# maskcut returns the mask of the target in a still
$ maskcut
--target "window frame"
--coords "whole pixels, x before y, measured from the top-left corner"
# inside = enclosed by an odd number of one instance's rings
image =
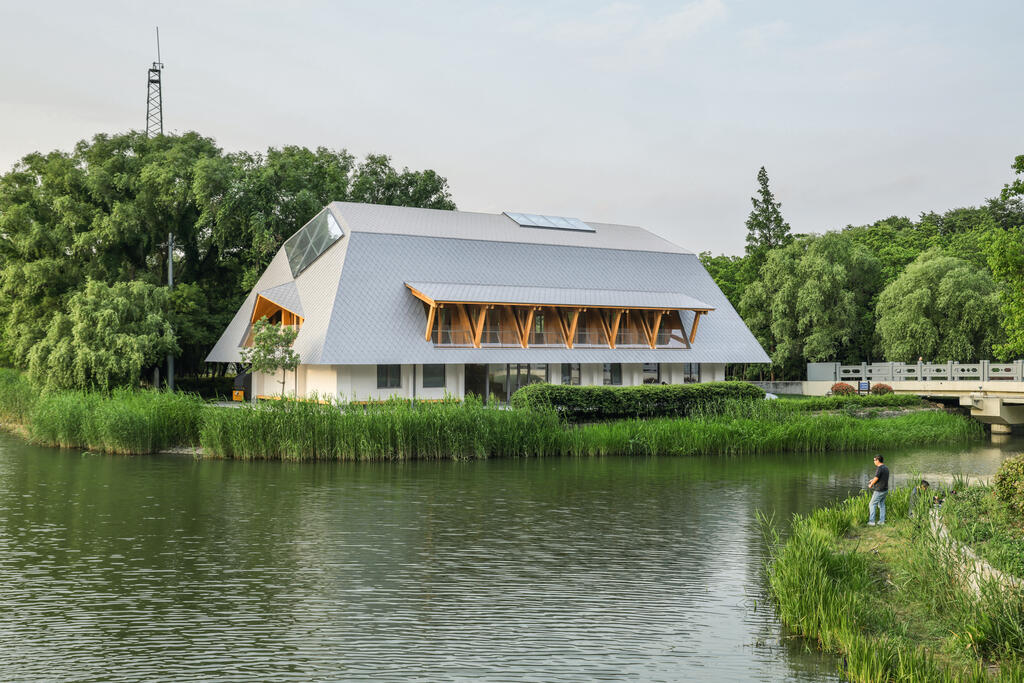
[[[446,364],[422,364],[422,385],[424,389],[433,388],[446,388]],[[439,367],[440,369],[440,383],[428,383],[428,368],[430,368],[432,372],[436,372]],[[432,381],[437,381],[435,377]]]
[[[603,363],[603,386],[622,386],[622,363]],[[616,382],[616,369],[618,377]]]
[[[402,366],[399,364],[377,364],[377,389],[396,389],[401,387]],[[390,383],[393,381],[397,382],[394,384]]]

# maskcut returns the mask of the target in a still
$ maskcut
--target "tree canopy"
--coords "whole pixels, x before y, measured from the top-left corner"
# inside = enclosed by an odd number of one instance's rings
[[[81,293],[103,298],[98,286],[134,282],[158,288],[166,284],[168,234],[173,234],[176,290],[168,296],[164,319],[172,324],[181,372],[196,372],[209,349],[281,244],[331,200],[348,200],[454,210],[446,179],[432,170],[395,169],[387,155],[371,155],[359,163],[346,150],[296,147],[271,148],[264,153],[224,153],[213,141],[194,132],[149,138],[138,131],[114,135],[101,134],[77,144],[73,150],[28,154],[0,178],[0,365],[28,368],[31,355],[38,367],[54,353],[49,345],[32,356],[34,347],[48,338],[53,342],[70,327],[72,298]],[[92,386],[104,383],[81,372],[63,375],[60,381]],[[125,378],[116,371],[109,376],[130,384],[138,376]],[[82,336],[79,345],[94,342]],[[143,354],[144,362],[156,361]]]
[[[746,254],[752,258],[755,264],[761,265],[771,250],[783,247],[793,240],[789,224],[783,218],[781,212],[781,202],[777,202],[769,186],[769,180],[765,167],[761,166],[757,175],[758,187],[758,195],[751,198],[753,208],[746,221],[747,234],[746,241]]]
[[[915,361],[920,357],[936,361],[974,361],[986,358],[1001,337],[998,308],[999,294],[989,272],[962,259],[944,254],[940,249],[932,249],[922,254],[898,277],[881,292],[877,305],[877,330],[885,360],[905,362]]]

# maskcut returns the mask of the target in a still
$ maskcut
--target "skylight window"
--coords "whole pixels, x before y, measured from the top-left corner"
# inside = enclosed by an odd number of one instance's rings
[[[284,243],[286,254],[293,277],[296,277],[332,245],[344,235],[343,231],[329,210],[324,209]]]
[[[542,228],[553,229],[595,232],[595,229],[579,219],[575,218],[512,212],[505,212],[506,215],[522,227]]]

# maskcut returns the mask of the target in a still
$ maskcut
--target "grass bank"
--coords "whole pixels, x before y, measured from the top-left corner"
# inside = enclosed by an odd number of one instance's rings
[[[794,397],[778,397],[780,402],[793,404],[802,410],[815,411],[872,408],[897,408],[920,407],[927,405],[925,401],[916,395],[899,395],[895,394],[873,395],[852,395],[844,396],[840,395],[812,397],[808,396]]]
[[[842,656],[840,667],[850,680],[867,682],[886,681],[944,682],[961,681],[1024,681],[1024,591],[993,581],[983,581],[978,595],[965,583],[962,559],[931,527],[927,496],[920,499],[916,517],[908,519],[908,491],[904,489],[889,493],[887,526],[866,528],[868,494],[857,496],[807,515],[794,517],[791,535],[783,544],[772,527],[766,523],[770,552],[767,568],[769,591],[784,624],[825,651]]]
[[[496,410],[471,398],[463,402],[424,403],[413,408],[404,400],[356,408],[341,405],[285,401],[264,405],[205,411],[199,440],[204,453],[212,457],[285,459],[289,460],[342,459],[482,458],[507,456],[708,455],[848,451],[970,441],[984,434],[979,423],[943,412],[922,412],[884,419],[861,418],[843,414],[816,415],[772,401],[720,402],[685,419],[620,420],[573,427],[565,424],[554,410]]]
[[[942,518],[953,537],[971,548],[995,568],[1016,576],[1024,577],[1024,517],[1012,510],[1010,506],[996,497],[992,486],[975,486],[947,497],[942,507]]]

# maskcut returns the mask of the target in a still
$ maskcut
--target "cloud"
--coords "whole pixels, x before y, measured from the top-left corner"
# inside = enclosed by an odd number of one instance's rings
[[[767,23],[746,28],[740,31],[740,42],[746,48],[755,50],[764,48],[789,34],[791,27],[789,23],[781,20],[776,20]]]

